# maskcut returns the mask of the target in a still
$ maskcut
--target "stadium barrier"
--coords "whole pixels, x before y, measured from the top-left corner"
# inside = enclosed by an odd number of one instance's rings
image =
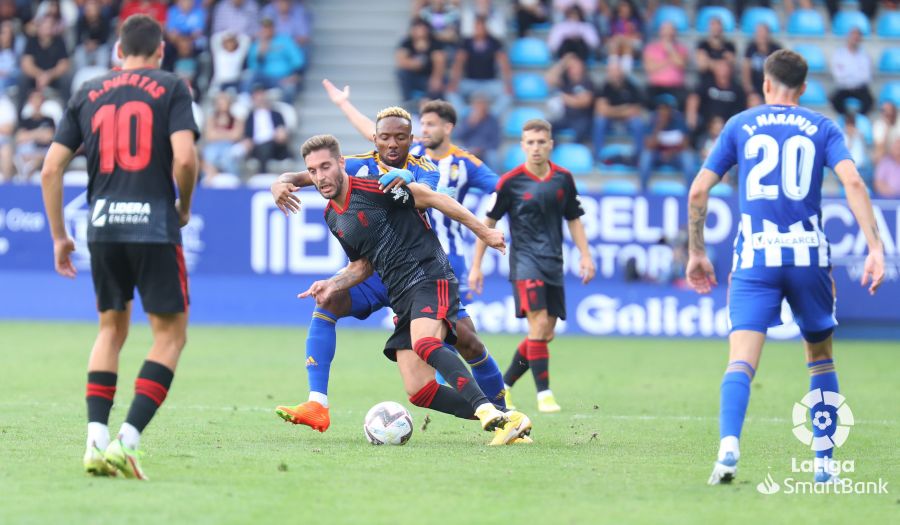
[[[566,233],[565,264],[568,319],[561,331],[580,334],[685,337],[723,336],[728,333],[726,295],[736,221],[736,202],[730,199],[711,198],[706,236],[720,285],[709,296],[699,296],[680,284],[672,264],[683,260],[684,248],[669,240],[685,236],[686,202],[683,197],[588,195],[580,197],[586,214],[582,219],[598,270],[596,281],[583,286],[578,277],[578,252]],[[198,191],[191,223],[183,229],[184,249],[191,282],[191,321],[201,323],[306,325],[314,304],[295,297],[315,280],[329,277],[347,262],[340,246],[327,230],[322,217],[325,201],[313,191],[300,192],[304,211],[287,219],[275,206],[268,190],[232,189]],[[85,231],[91,218],[83,189],[65,188],[66,224],[76,241],[75,264],[81,273],[74,281],[55,276],[52,265],[52,248],[38,186],[0,186],[0,319],[93,320],[95,315]],[[825,200],[823,208],[825,231],[830,240],[838,299],[838,318],[847,332],[864,337],[897,337],[900,315],[897,301],[900,291],[900,200],[876,200],[876,217],[884,237],[888,273],[886,283],[873,298],[859,285],[866,244],[844,200]],[[485,259],[485,294],[475,297],[469,308],[480,330],[487,332],[523,332],[525,324],[515,318],[506,258],[490,251]],[[769,332],[773,337],[792,338],[799,333],[786,306],[782,315],[787,324]],[[385,310],[364,321],[345,321],[347,326],[391,326],[391,315]],[[467,205],[481,216],[488,206],[488,197],[470,196]]]

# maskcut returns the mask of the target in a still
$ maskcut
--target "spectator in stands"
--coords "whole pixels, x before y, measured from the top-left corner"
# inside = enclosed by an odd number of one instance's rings
[[[688,97],[686,111],[686,121],[688,126],[694,133],[696,137],[705,129],[712,118],[718,116],[726,121],[732,116],[746,108],[746,95],[735,79],[732,68],[729,62],[724,60],[714,61],[712,68],[713,78],[701,80],[697,90]]]
[[[457,7],[446,0],[431,0],[418,12],[418,17],[424,20],[431,28],[433,36],[444,46],[449,49],[456,45],[459,39],[460,13]]]
[[[645,145],[639,160],[639,172],[642,186],[645,190],[653,169],[661,165],[670,165],[680,169],[688,185],[693,178],[694,174],[694,160],[689,145],[689,132],[683,116],[677,109],[677,101],[673,95],[667,93],[656,97],[656,110],[651,117],[650,130],[645,140]]]
[[[32,8],[32,2],[28,1],[14,0],[0,0],[0,22],[7,22],[5,21],[18,22],[24,29],[29,26],[34,16],[34,12]]]
[[[780,49],[781,45],[771,39],[770,30],[767,24],[761,23],[756,26],[753,39],[747,46],[744,55],[744,60],[742,66],[742,83],[744,90],[752,100],[748,100],[748,106],[753,106],[761,104],[763,100],[762,86],[764,74],[763,69],[766,58],[772,53]]]
[[[404,102],[427,96],[429,98],[441,98],[444,87],[443,83],[446,66],[446,57],[439,42],[433,37],[430,24],[421,19],[414,19],[411,24],[409,34],[400,44],[395,53],[395,59],[401,92]]]
[[[548,45],[558,59],[569,53],[574,53],[583,61],[587,61],[591,57],[595,55],[600,45],[600,39],[596,28],[586,20],[584,14],[578,5],[573,5],[565,10],[565,18],[552,26],[548,38]]]
[[[870,19],[874,19],[876,13],[878,8],[878,0],[857,0],[854,2],[859,5],[853,7],[854,9],[858,9]],[[841,9],[841,0],[825,0],[826,8],[828,11],[830,18],[833,20],[836,15]],[[811,0],[806,0],[806,3],[812,8]],[[891,2],[882,2],[888,4]]]
[[[890,198],[900,198],[900,135],[893,137],[886,152],[879,161],[877,165],[874,177],[874,188],[877,194],[883,197]]]
[[[16,107],[12,100],[4,93],[0,91],[0,182],[6,182],[11,180],[14,174],[13,153],[13,144],[17,121]]]
[[[99,0],[86,0],[79,16],[76,27],[76,46],[72,55],[72,71],[77,72],[86,67],[109,67],[112,49],[107,43],[110,37],[111,29],[111,20],[104,12]]]
[[[53,22],[53,35],[65,37],[65,33],[68,26],[67,21],[64,19],[59,0],[44,0],[38,4],[38,8],[35,14],[35,18],[50,18]],[[72,26],[78,20],[72,20]]]
[[[872,164],[864,137],[856,126],[856,114],[852,111],[848,111],[845,115],[843,121],[843,134],[847,148],[860,174],[866,183],[871,187],[873,169]]]
[[[234,89],[238,88],[243,70],[244,61],[248,53],[252,41],[249,36],[229,30],[214,34],[211,38],[211,45],[213,64],[213,76],[211,82],[211,88],[215,90]]]
[[[252,89],[253,110],[245,123],[242,144],[244,154],[260,163],[260,173],[268,173],[268,164],[274,160],[284,160],[290,158],[287,146],[288,134],[283,116],[271,108],[264,85],[257,85]]]
[[[164,27],[166,27],[168,11],[167,2],[160,0],[126,0],[122,5],[119,15],[119,26],[129,17],[135,14],[145,14],[155,19]]]
[[[563,56],[561,60],[552,66],[545,75],[547,82],[551,89],[557,89],[562,102],[563,112],[561,118],[555,119],[552,123],[554,140],[558,137],[559,132],[566,129],[574,131],[576,142],[585,142],[591,138],[593,125],[594,88],[584,62],[576,53],[572,52]]]
[[[475,92],[472,97],[468,115],[460,124],[454,135],[466,149],[478,157],[493,169],[498,169],[497,154],[501,138],[500,124],[497,118],[492,114],[490,104],[490,97]]]
[[[10,88],[19,84],[20,74],[19,60],[15,49],[15,38],[13,22],[9,21],[0,22],[0,97]]]
[[[723,129],[726,120],[719,116],[713,116],[710,120],[707,126],[705,135],[703,139],[702,144],[699,151],[701,165],[704,162],[711,152]],[[735,170],[733,169],[726,174],[726,179]]]
[[[207,46],[205,34],[207,10],[193,0],[176,0],[168,11],[168,22],[166,28],[166,37],[168,41],[177,45],[188,46],[191,50],[201,51],[205,50]]]
[[[300,74],[305,62],[303,51],[290,36],[275,34],[274,20],[263,18],[258,37],[251,45],[248,53],[247,68],[249,85],[262,84],[266,89],[277,88],[281,91],[283,101],[293,104],[300,86],[301,78]]]
[[[660,26],[658,39],[646,45],[643,52],[643,65],[647,75],[647,94],[650,100],[655,100],[659,95],[667,93],[673,95],[681,106],[686,98],[685,75],[688,59],[688,49],[682,44],[676,40],[676,31],[674,25],[669,22],[663,22]]]
[[[32,90],[42,91],[48,87],[52,87],[63,100],[68,100],[70,84],[70,64],[69,55],[62,37],[54,35],[54,20],[47,18],[37,19],[36,27],[37,35],[28,39],[21,61],[20,104],[24,104],[25,99]]]
[[[598,159],[605,143],[606,135],[611,125],[618,123],[624,124],[627,128],[636,149],[632,164],[639,158],[644,142],[644,135],[646,131],[643,106],[644,102],[642,90],[625,75],[620,65],[614,62],[609,62],[606,69],[606,81],[602,88],[596,95],[594,106],[593,139],[594,156]]]
[[[492,112],[496,115],[502,115],[511,103],[513,93],[511,68],[508,56],[501,42],[489,34],[485,20],[480,18],[476,22],[473,37],[464,40],[455,55],[449,83],[447,87],[447,98],[456,108],[464,108],[467,97],[476,92],[489,96],[492,101]]]
[[[301,0],[275,0],[262,8],[262,17],[274,20],[276,34],[286,35],[294,39],[297,44],[306,51],[308,47],[310,35],[310,16]]]
[[[197,88],[197,81],[199,76],[200,68],[198,55],[195,50],[192,42],[188,39],[177,39],[171,47],[174,47],[174,54],[170,48],[169,55],[170,57],[171,71],[186,82],[191,87],[192,95],[195,99],[199,99],[200,92]]]
[[[503,41],[506,35],[507,29],[507,24],[504,9],[491,0],[474,0],[474,2],[468,2],[464,4],[461,10],[460,23],[460,33],[462,38],[469,38],[473,36],[475,29],[475,22],[477,18],[483,18],[487,27],[488,33],[499,40]]]
[[[23,109],[15,136],[15,147],[14,160],[19,174],[22,179],[26,180],[39,171],[43,160],[52,141],[55,130],[55,124],[52,118],[43,114],[42,109],[46,98],[43,90],[35,89],[28,94],[27,103]]]
[[[861,102],[860,113],[867,114],[871,108],[873,101],[869,86],[872,81],[872,67],[871,60],[866,52],[861,47],[862,34],[858,28],[854,28],[848,34],[846,46],[836,49],[833,53],[831,59],[831,70],[833,81],[837,88],[831,99],[833,106],[837,112],[842,114],[846,112],[846,99],[855,98]]]
[[[214,34],[226,31],[231,31],[237,34],[253,37],[258,33],[259,8],[255,0],[220,0],[214,10],[213,15],[211,32]]]
[[[516,0],[515,9],[517,32],[517,36],[521,38],[529,35],[531,29],[534,25],[546,23],[550,20],[550,15],[549,0]]]
[[[897,108],[891,101],[884,101],[881,106],[880,114],[873,125],[874,153],[873,158],[877,163],[885,153],[892,138],[900,137],[900,118],[898,118]]]
[[[607,48],[608,60],[617,62],[624,73],[628,74],[632,71],[634,55],[640,51],[642,44],[642,37],[643,25],[638,12],[631,0],[620,0],[615,7],[615,11],[609,22],[609,38],[607,42]]]
[[[711,79],[713,75],[712,72],[713,64],[718,61],[724,61],[728,62],[733,72],[736,65],[736,48],[733,42],[727,39],[724,34],[724,30],[722,22],[719,17],[711,17],[709,24],[709,33],[706,38],[700,41],[695,53],[695,57],[698,73],[700,73],[701,79]]]
[[[205,142],[203,149],[203,172],[206,179],[214,178],[220,171],[233,174],[239,174],[240,142],[244,136],[245,124],[243,120],[236,117],[231,110],[233,99],[230,93],[222,91],[215,96],[212,114],[207,118],[204,127],[203,135]]]

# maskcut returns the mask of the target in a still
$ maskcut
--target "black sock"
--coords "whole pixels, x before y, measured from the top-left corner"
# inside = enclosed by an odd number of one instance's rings
[[[143,430],[154,416],[157,410],[166,397],[174,375],[172,370],[161,364],[148,360],[144,362],[135,384],[135,396],[125,421],[135,427],[139,432],[143,432]]]
[[[528,339],[527,352],[529,365],[531,369],[535,383],[537,392],[541,392],[549,389],[549,360],[548,343],[544,340],[536,340]]]
[[[458,417],[464,419],[475,419],[473,408],[470,405],[460,394],[451,388],[440,384],[433,380],[427,384],[418,392],[409,398],[410,402],[417,406],[428,408]]]
[[[414,344],[416,353],[427,363],[438,371],[449,385],[453,388],[470,404],[473,409],[485,403],[491,403],[478,386],[465,364],[460,360],[456,352],[449,347],[444,345],[438,338],[427,337],[421,339]]]
[[[518,346],[511,363],[504,376],[504,383],[509,386],[513,386],[517,381],[529,368],[529,361],[527,357],[527,339],[524,339]]]
[[[107,425],[116,390],[117,376],[116,372],[94,371],[88,371],[86,398],[88,422],[96,422]]]

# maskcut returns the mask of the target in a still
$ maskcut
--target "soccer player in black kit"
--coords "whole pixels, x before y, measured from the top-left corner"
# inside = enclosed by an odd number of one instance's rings
[[[457,395],[466,401],[486,431],[496,431],[491,445],[507,444],[527,435],[531,428],[531,421],[521,412],[502,413],[488,400],[454,350],[456,314],[459,306],[458,283],[444,251],[427,218],[417,210],[433,207],[472,230],[483,242],[502,251],[506,249],[503,234],[482,224],[466,209],[450,196],[438,193],[418,183],[381,190],[376,177],[350,177],[346,172],[338,141],[331,135],[319,135],[306,140],[301,149],[310,178],[322,196],[330,200],[324,214],[329,229],[339,241],[351,261],[346,268],[330,279],[316,282],[299,297],[313,297],[320,302],[361,282],[377,271],[387,289],[390,303],[397,317],[395,332],[385,344],[384,353],[402,369],[410,370],[420,360],[441,373]]]
[[[167,395],[186,336],[189,297],[180,230],[188,222],[198,168],[195,140],[200,135],[192,114],[192,100],[187,85],[175,75],[158,69],[163,54],[162,29],[156,21],[145,15],[130,16],[122,26],[118,51],[123,67],[88,82],[71,99],[43,165],[42,176],[43,196],[54,245],[55,269],[63,276],[76,277],[70,256],[76,245],[66,232],[63,215],[62,174],[71,159],[82,144],[89,163],[88,201],[90,208],[88,235],[92,274],[99,317],[99,331],[89,359],[87,385],[88,438],[84,461],[85,470],[92,475],[122,475],[128,478],[147,479],[140,466],[137,451],[141,434]],[[108,420],[116,389],[119,354],[127,335],[135,286],[139,292],[153,333],[153,344],[135,382],[135,397],[116,439],[109,441]]]
[[[563,242],[562,221],[566,220],[572,238],[581,253],[580,274],[585,285],[595,276],[595,267],[580,218],[584,213],[578,200],[578,195],[572,174],[549,160],[553,146],[550,123],[542,119],[534,119],[524,123],[521,144],[526,154],[526,162],[501,177],[496,187],[496,200],[487,214],[485,225],[492,228],[504,215],[508,214],[511,237],[510,264],[510,279],[513,285],[517,317],[527,317],[528,334],[518,347],[513,361],[504,376],[507,393],[507,407],[510,407],[509,390],[530,367],[536,386],[539,412],[558,412],[560,408],[549,387],[549,360],[548,343],[553,339],[557,320],[567,318],[564,293]],[[477,241],[469,278],[470,289],[480,294],[483,287],[482,261],[485,251],[484,243]]]

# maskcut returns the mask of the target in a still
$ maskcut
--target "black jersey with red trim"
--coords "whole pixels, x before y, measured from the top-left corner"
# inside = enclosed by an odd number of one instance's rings
[[[175,208],[176,190],[173,175],[173,154],[170,138],[173,133],[187,129],[199,137],[199,131],[193,117],[191,95],[185,82],[171,73],[157,69],[148,68],[111,71],[105,75],[88,81],[70,100],[53,141],[74,151],[84,144],[89,176],[87,192],[90,209],[87,240],[94,242],[181,243],[178,214]]]
[[[350,187],[344,208],[339,210],[332,200],[325,209],[325,219],[332,234],[336,236],[351,261],[365,257],[370,261],[387,288],[390,302],[396,305],[403,294],[421,282],[440,280],[457,282],[446,254],[426,217],[416,209],[413,195],[400,185],[387,194],[379,190],[377,177],[348,177]]]
[[[511,239],[510,258],[510,280],[536,279],[555,285],[563,285],[563,235],[562,228],[563,218],[567,221],[574,220],[584,214],[571,173],[556,164],[550,163],[550,171],[543,180],[529,172],[523,164],[502,176],[497,184],[495,201],[486,215],[498,221],[508,213]]]

